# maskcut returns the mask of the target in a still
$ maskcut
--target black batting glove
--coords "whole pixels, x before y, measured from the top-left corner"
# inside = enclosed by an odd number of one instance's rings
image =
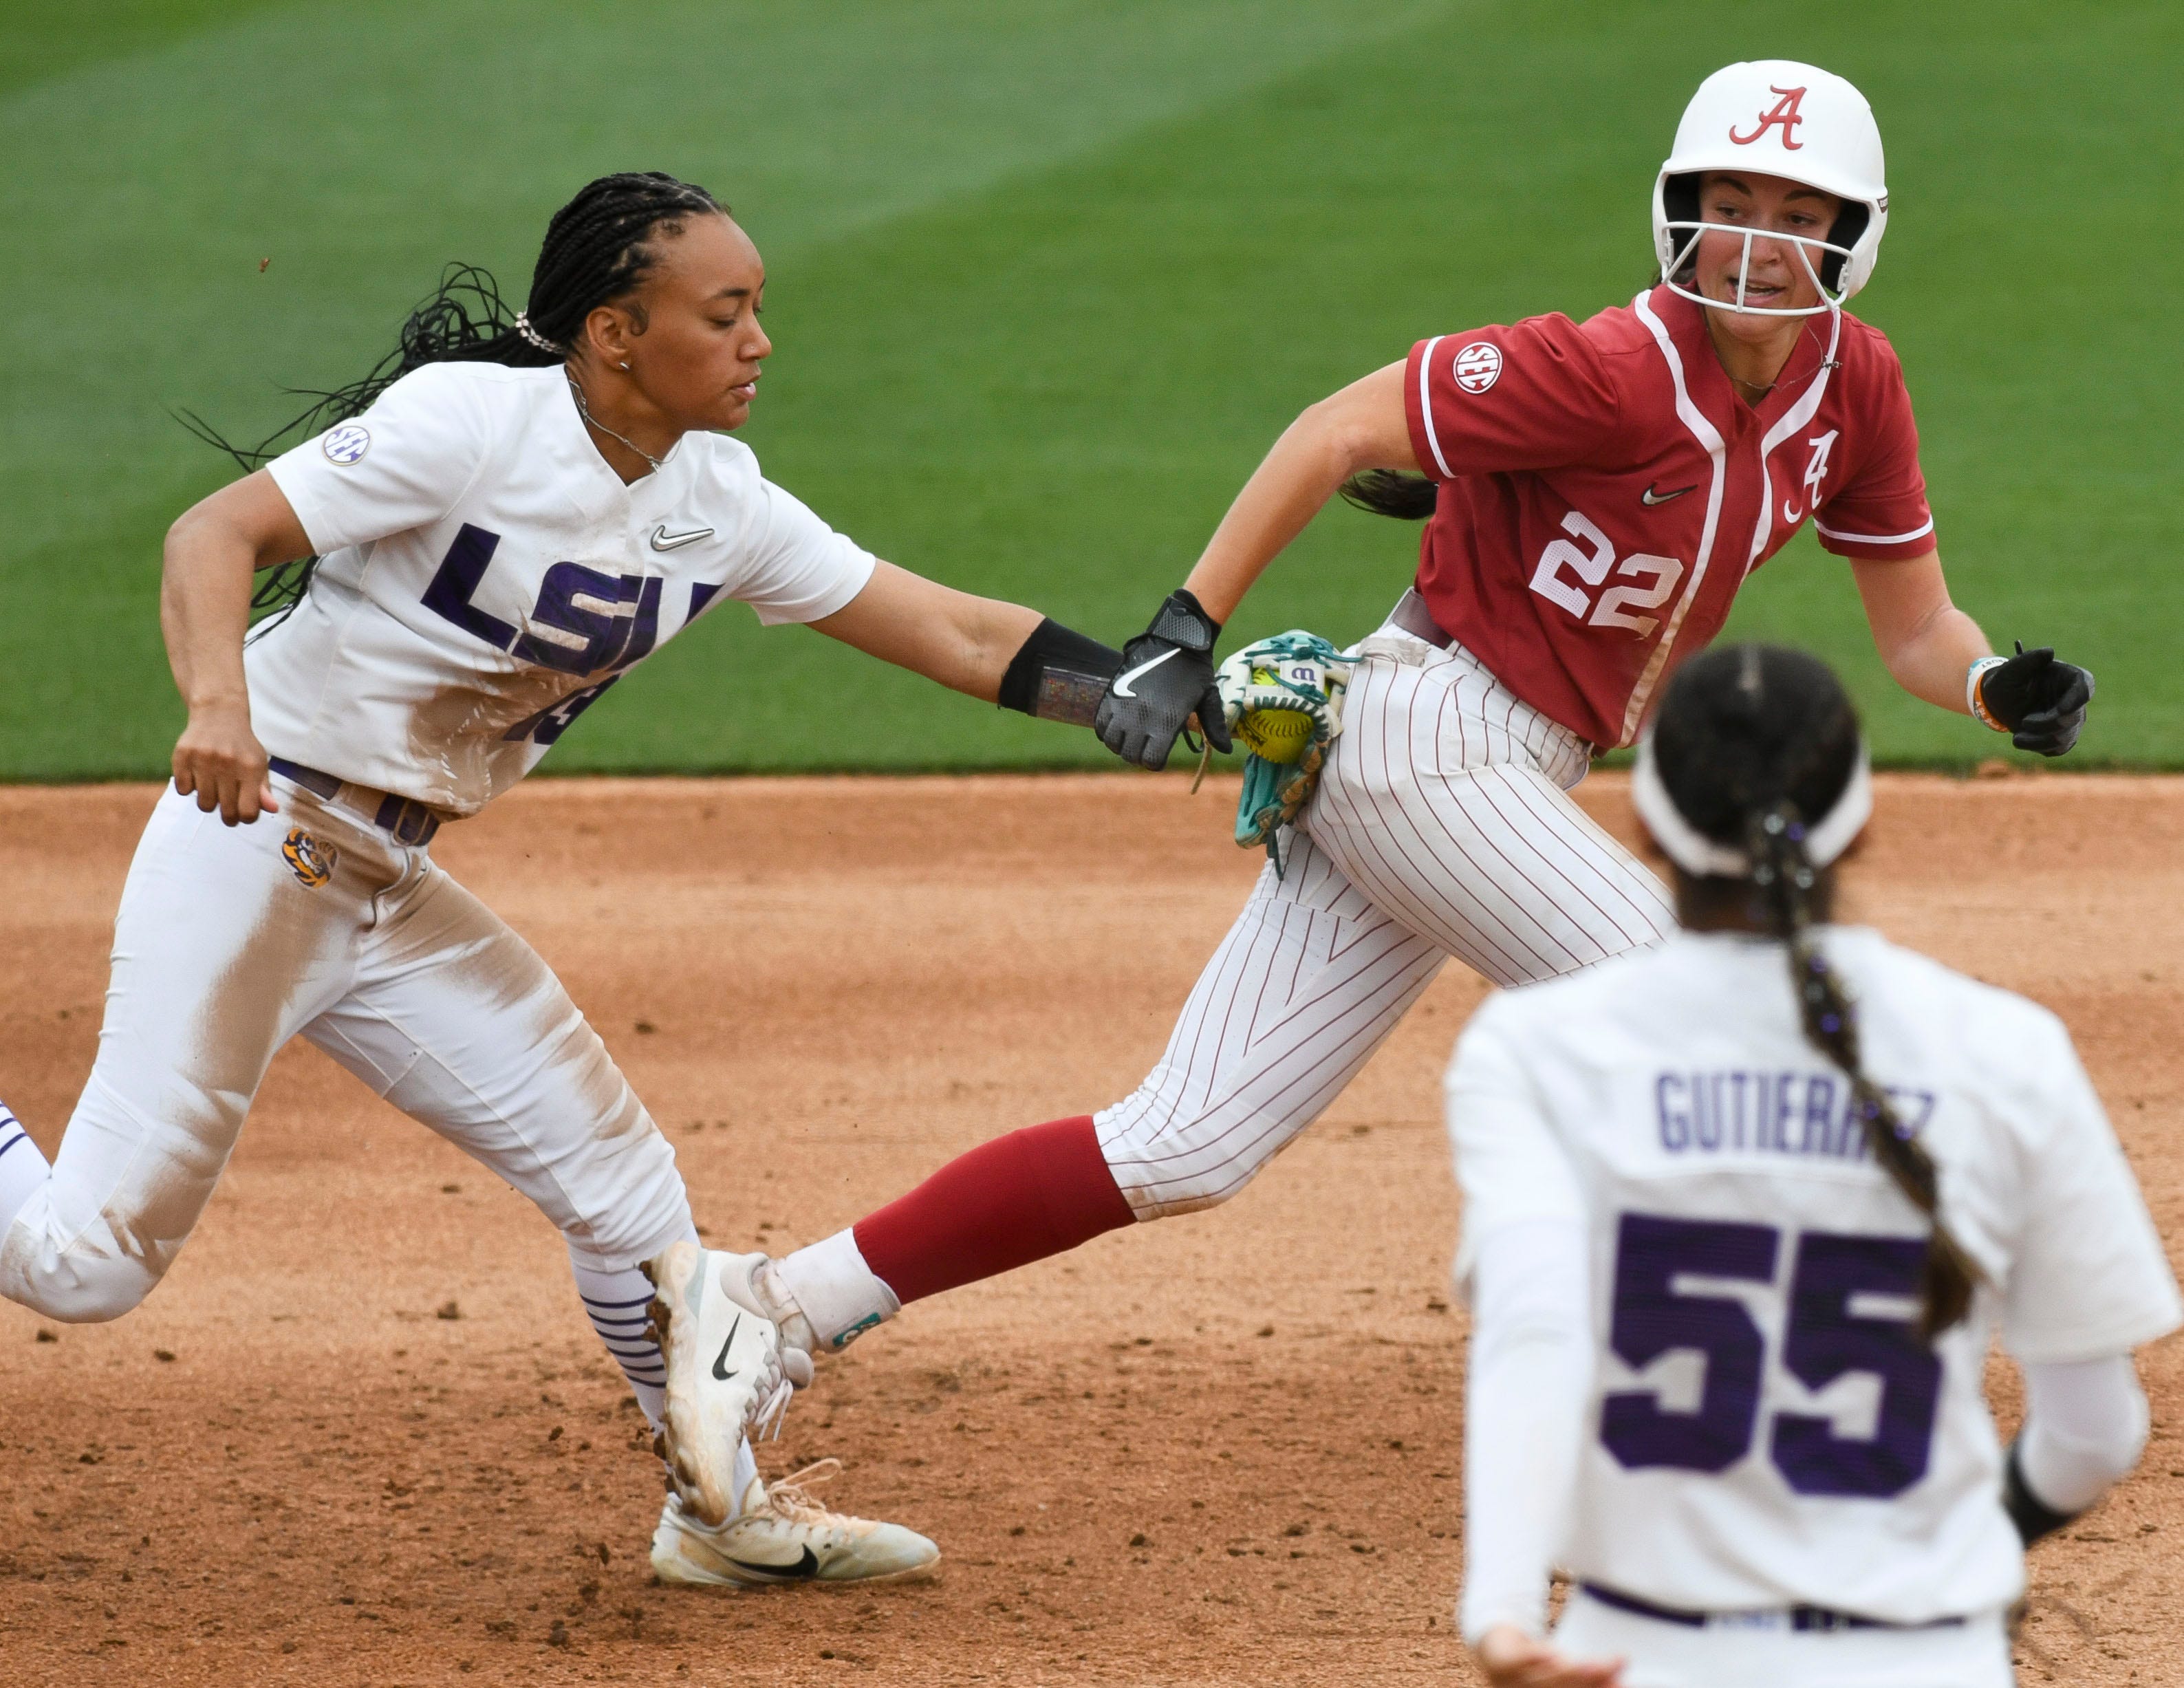
[[[1110,683],[1095,714],[1095,731],[1104,744],[1123,760],[1150,770],[1164,769],[1174,741],[1195,712],[1201,730],[1214,748],[1226,754],[1232,747],[1216,684],[1211,655],[1221,628],[1188,590],[1178,590],[1164,601],[1146,632],[1124,646],[1122,670]]]
[[[2056,660],[2052,647],[2026,651],[2020,640],[2014,655],[1982,671],[1978,677],[1974,699],[1975,711],[1990,725],[2011,733],[2014,747],[2053,758],[2067,753],[2078,741],[2096,686],[2089,670]]]

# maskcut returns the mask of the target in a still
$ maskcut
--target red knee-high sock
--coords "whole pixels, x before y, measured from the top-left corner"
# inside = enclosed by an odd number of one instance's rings
[[[1105,1162],[1090,1116],[1079,1116],[1017,1130],[962,1155],[903,1196],[856,1223],[855,1244],[871,1269],[905,1304],[1072,1249],[1095,1235],[1134,1223],[1134,1214]]]

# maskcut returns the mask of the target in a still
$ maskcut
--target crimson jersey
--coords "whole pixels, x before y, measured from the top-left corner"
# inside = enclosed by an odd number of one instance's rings
[[[1828,363],[1829,319],[1810,318],[1774,387],[1756,409],[1738,397],[1713,348],[1701,307],[1661,287],[1579,325],[1559,314],[1422,341],[1410,354],[1405,397],[1412,443],[1421,468],[1444,484],[1423,538],[1417,586],[1439,625],[1526,702],[1602,747],[1633,743],[1671,669],[1716,636],[1741,582],[1811,518],[1825,548],[1851,559],[1910,559],[1936,546],[1910,404],[1896,354],[1882,332],[1846,315],[1834,364]]]

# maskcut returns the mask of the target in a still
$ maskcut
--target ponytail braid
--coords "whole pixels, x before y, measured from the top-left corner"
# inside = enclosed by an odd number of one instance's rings
[[[1786,799],[1750,814],[1744,838],[1754,888],[1770,915],[1772,934],[1785,944],[1802,1030],[1807,1039],[1850,1078],[1852,1107],[1874,1159],[1930,1223],[1923,1282],[1919,1334],[1929,1341],[1966,1318],[1978,1272],[1939,1215],[1939,1171],[1929,1150],[1912,1135],[1885,1090],[1862,1067],[1856,1006],[1814,939],[1810,910],[1816,875],[1804,847],[1805,827],[1797,805]]]
[[[516,367],[547,367],[563,363],[574,353],[591,310],[625,298],[640,285],[659,256],[650,240],[655,231],[679,236],[686,216],[725,213],[727,208],[705,189],[658,172],[604,175],[585,185],[550,220],[536,262],[526,304],[521,315],[510,312],[492,273],[475,265],[448,265],[434,292],[408,314],[394,347],[359,380],[331,391],[289,389],[313,401],[304,411],[254,445],[236,445],[192,411],[176,413],[182,426],[251,471],[293,443],[364,412],[396,381],[427,364],[478,360]],[[253,594],[252,610],[278,611],[254,631],[262,631],[292,609],[308,590],[319,559],[314,555],[269,571]],[[646,324],[642,306],[631,304],[640,332]]]
[[[1678,867],[1685,897],[1724,909],[1738,905],[1785,949],[1803,1035],[1851,1081],[1851,1106],[1875,1161],[1930,1223],[1918,1330],[1929,1341],[1966,1317],[1979,1272],[1940,1216],[1938,1168],[1930,1152],[1912,1134],[1883,1089],[1864,1069],[1856,1004],[1818,943],[1814,922],[1825,919],[1832,884],[1807,851],[1807,825],[1834,809],[1863,766],[1856,715],[1835,675],[1814,657],[1780,648],[1749,644],[1709,650],[1685,666],[1669,683],[1652,733],[1652,754],[1663,789],[1675,813],[1705,840],[1741,853],[1749,872]]]
[[[1426,476],[1384,469],[1370,469],[1356,473],[1342,482],[1339,490],[1344,500],[1359,510],[1401,520],[1417,521],[1430,518],[1437,506],[1438,483]]]

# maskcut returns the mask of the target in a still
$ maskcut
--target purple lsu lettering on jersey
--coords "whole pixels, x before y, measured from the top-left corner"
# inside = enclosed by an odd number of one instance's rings
[[[327,456],[315,440],[269,465],[321,560],[302,600],[251,643],[245,657],[254,721],[265,743],[285,759],[408,798],[450,816],[473,813],[524,777],[579,715],[623,674],[726,598],[746,603],[764,626],[820,620],[844,606],[868,582],[874,560],[762,475],[746,446],[710,432],[686,436],[653,474],[625,483],[597,453],[560,370],[430,365],[396,381],[358,423],[370,432],[370,450]]]
[[[607,672],[607,677],[571,693],[509,727],[504,738],[550,745],[631,666],[650,654],[658,642],[662,580],[629,574],[611,575],[571,562],[558,562],[547,568],[523,632],[473,603],[502,536],[465,522],[421,597],[424,605],[459,628],[522,660],[577,676]],[[702,581],[691,585],[688,619],[694,620],[722,588]]]

